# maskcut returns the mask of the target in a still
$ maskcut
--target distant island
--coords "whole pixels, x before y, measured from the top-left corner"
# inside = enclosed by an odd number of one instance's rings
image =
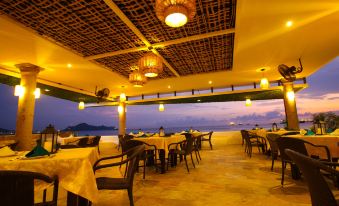
[[[0,134],[14,134],[14,130],[11,130],[0,128]]]
[[[73,126],[69,126],[62,131],[89,131],[106,130],[117,130],[117,128],[113,126],[113,127],[101,125],[102,126],[98,126],[90,125],[86,123],[80,123],[80,124]]]

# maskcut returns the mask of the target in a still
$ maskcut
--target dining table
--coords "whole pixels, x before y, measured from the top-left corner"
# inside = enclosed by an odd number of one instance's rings
[[[17,141],[15,140],[0,140],[0,148],[11,145],[17,143]]]
[[[58,142],[62,145],[75,144],[73,143],[79,142],[77,141],[83,138],[87,138],[85,137],[89,138],[90,141],[92,139],[96,136],[72,136],[68,137],[58,137]]]
[[[136,140],[147,143],[147,144],[156,146],[156,148],[158,151],[158,157],[160,161],[160,171],[162,174],[166,172],[166,154],[168,154],[168,146],[173,143],[177,143],[187,139],[183,136],[185,135],[177,134],[169,136],[160,136],[157,134],[154,135],[149,137],[134,137],[133,140]],[[153,149],[153,147],[150,148],[146,147],[146,151],[148,149]]]
[[[330,152],[332,159],[339,159],[339,135],[329,135],[331,134],[323,135],[303,135],[299,134],[297,135],[284,135],[281,137],[285,137],[296,138],[301,139],[316,145],[323,145],[327,146]],[[326,158],[326,154],[325,150],[321,150],[313,148],[314,147],[306,147],[306,148],[309,154],[318,156],[322,158]]]
[[[26,158],[25,155],[28,151],[23,151],[19,152],[15,155],[6,157],[0,157],[0,170],[12,170],[38,172],[51,177],[58,176],[59,182],[59,186],[68,191],[67,201],[67,205],[77,205],[86,204],[88,200],[94,203],[98,202],[98,198],[99,192],[97,188],[95,175],[93,169],[94,163],[100,158],[96,148],[77,148],[73,149],[60,149],[57,153],[49,155],[31,158]],[[49,185],[41,183],[35,186],[36,190],[44,190]]]

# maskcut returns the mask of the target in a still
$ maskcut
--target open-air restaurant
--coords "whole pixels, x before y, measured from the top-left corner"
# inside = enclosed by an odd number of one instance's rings
[[[0,0],[0,83],[12,89],[11,97],[17,100],[15,128],[12,132],[0,133],[0,206],[52,205],[212,205],[246,205],[339,206],[339,116],[333,112],[317,114],[304,126],[298,113],[297,94],[312,86],[308,78],[339,57],[339,0],[333,0]],[[284,109],[282,123],[271,122],[263,127],[254,120],[249,124],[229,123],[231,129],[227,131],[216,130],[213,126],[202,129],[196,125],[173,129],[159,118],[156,130],[129,129],[130,108],[144,108],[155,105],[159,113],[174,105],[177,109],[209,103],[225,104],[231,102],[237,102],[245,108],[249,108],[258,101],[268,103],[273,100],[281,104]],[[34,130],[37,119],[36,111],[40,105],[37,101],[46,96],[76,103],[76,112],[97,111],[103,108],[113,108],[117,118],[117,127],[114,133],[104,135],[95,131],[90,134],[81,134],[74,128],[63,129],[55,126],[53,118],[45,119],[45,128],[40,131]],[[211,118],[221,111],[216,107],[207,114]],[[150,119],[145,117],[137,120],[140,124]],[[10,97],[1,93],[1,102]],[[10,117],[1,114],[1,123]],[[65,107],[65,118],[72,118]],[[98,112],[96,118],[101,119],[102,113]],[[51,105],[47,110],[56,110]]]

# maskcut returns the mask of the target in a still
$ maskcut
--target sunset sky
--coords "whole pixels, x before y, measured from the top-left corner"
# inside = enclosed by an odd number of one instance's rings
[[[158,112],[158,105],[138,106],[129,106],[127,110],[127,128],[157,128],[164,124],[166,127],[183,126],[200,126],[225,125],[232,121],[238,123],[251,123],[255,122],[264,123],[270,123],[278,121],[284,117],[284,111],[283,100],[271,100],[267,101],[253,101],[251,107],[245,107],[245,102],[205,103],[170,105],[165,105],[165,112]],[[76,103],[43,95],[40,99],[36,101],[36,105],[34,126],[35,130],[40,130],[51,123],[58,129],[63,129],[68,126],[84,122],[89,124],[96,125],[118,126],[118,116],[117,107],[88,108],[81,111],[77,110],[78,104]],[[332,111],[339,111],[339,56],[307,79],[309,87],[296,94],[296,98],[299,116],[300,119],[310,117],[312,113]],[[17,97],[13,96],[13,87],[0,84],[1,101],[0,102],[0,128],[11,129],[15,129],[15,125],[17,105]]]

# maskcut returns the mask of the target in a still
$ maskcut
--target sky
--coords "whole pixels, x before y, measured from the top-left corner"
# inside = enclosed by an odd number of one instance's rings
[[[165,125],[166,127],[215,126],[220,126],[229,124],[229,122],[244,123],[267,123],[278,122],[285,117],[284,110],[283,100],[267,100],[263,101],[252,101],[252,107],[245,107],[245,102],[197,103],[193,104],[165,105],[165,112],[158,112],[158,105],[127,106],[127,128],[158,128]],[[117,107],[105,107],[87,108],[84,110],[78,110],[78,103],[43,95],[36,101],[34,123],[34,130],[40,130],[51,124],[60,130],[83,122],[93,125],[118,126],[118,116]],[[339,57],[338,57],[307,78],[309,87],[296,94],[296,99],[299,117],[299,119],[310,118],[313,113],[333,111],[339,111]],[[15,129],[16,114],[17,110],[18,98],[12,95],[14,88],[0,83],[0,128],[9,129]]]

